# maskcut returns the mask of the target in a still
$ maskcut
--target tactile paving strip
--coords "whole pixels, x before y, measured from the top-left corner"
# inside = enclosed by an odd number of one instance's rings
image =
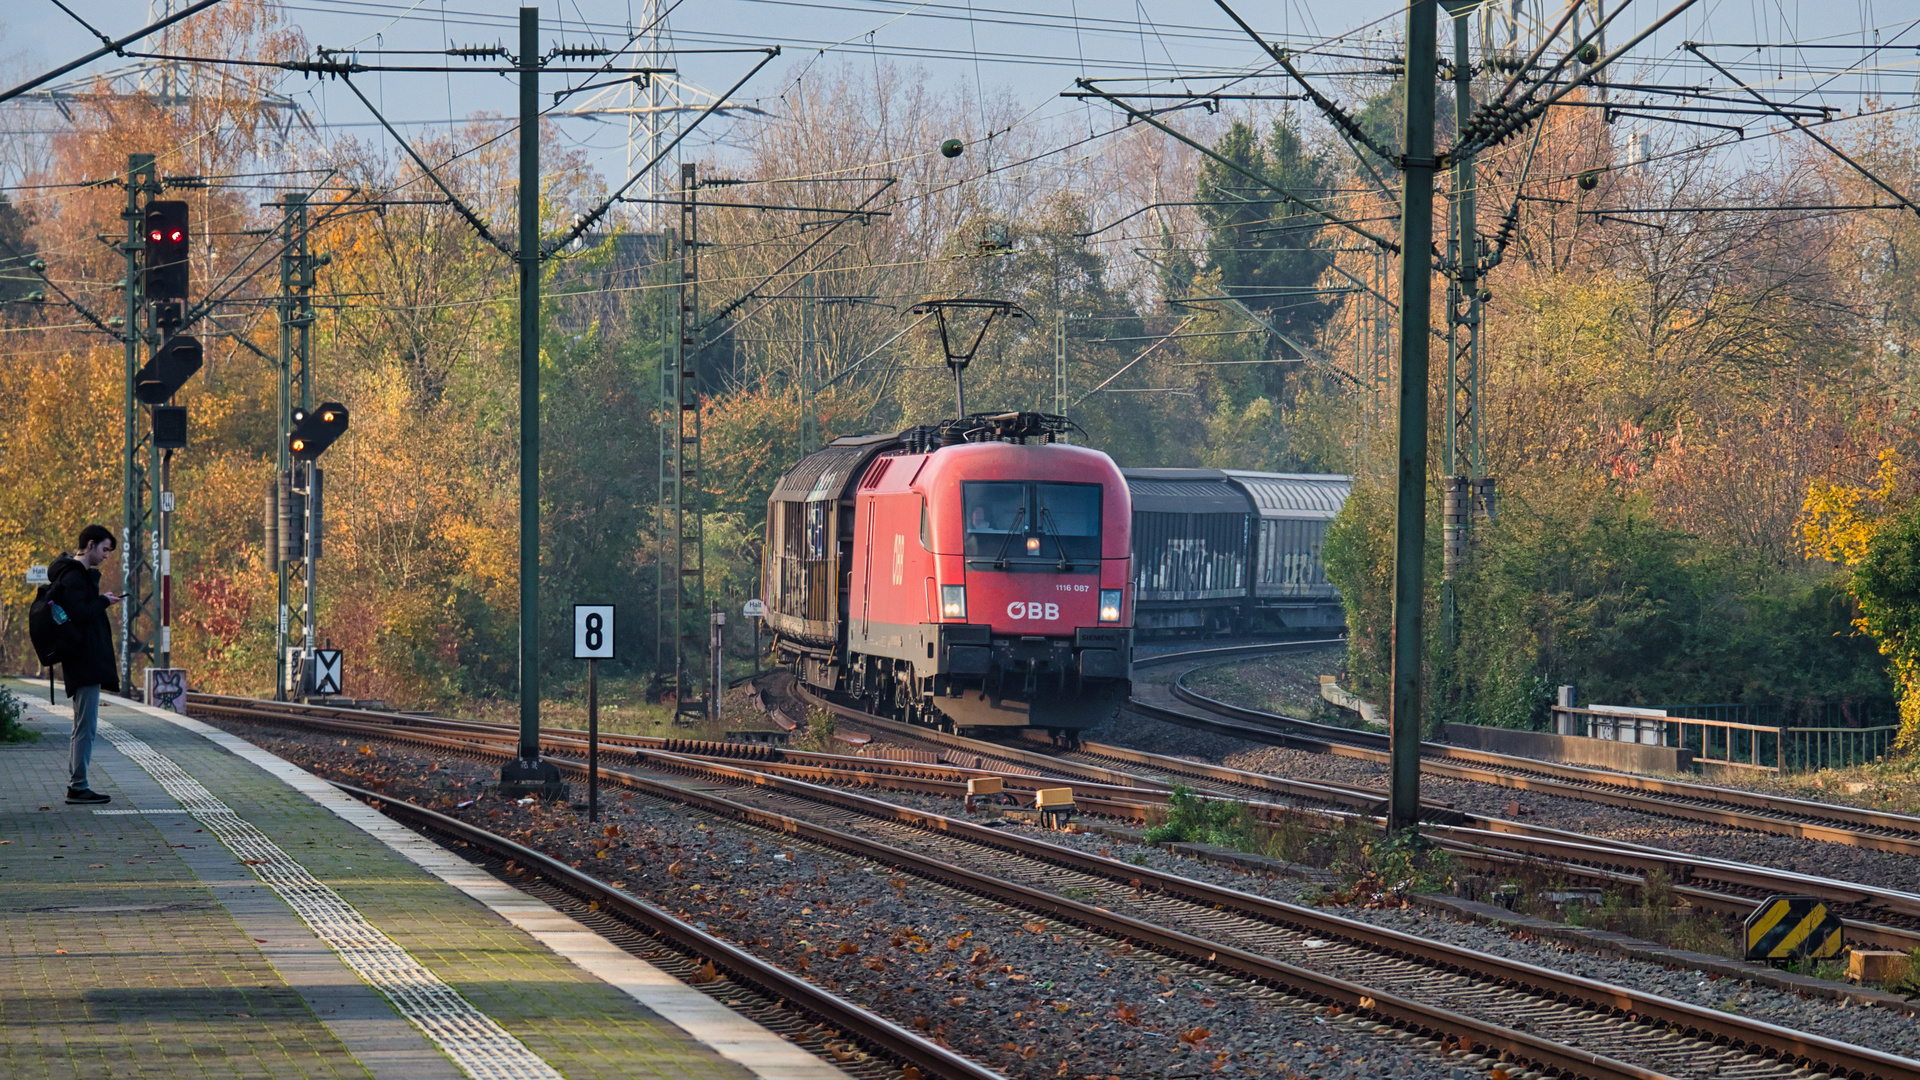
[[[473,1080],[563,1080],[560,1073],[371,924],[366,917],[276,845],[263,831],[244,819],[169,758],[118,726],[101,720],[97,730],[157,782],[275,892],[367,983],[384,994],[400,1014],[414,1024]]]

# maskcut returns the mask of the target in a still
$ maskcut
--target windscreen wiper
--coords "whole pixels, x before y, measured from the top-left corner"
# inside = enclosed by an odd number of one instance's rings
[[[1055,541],[1060,558],[1057,569],[1064,572],[1073,570],[1073,564],[1064,547],[1064,543],[1055,525],[1049,508],[1041,507],[1041,522],[1044,529]]]
[[[997,569],[1004,570],[1008,568],[1007,549],[1019,529],[1026,512],[1024,504],[1017,512],[1004,537],[1003,542],[993,565]]]

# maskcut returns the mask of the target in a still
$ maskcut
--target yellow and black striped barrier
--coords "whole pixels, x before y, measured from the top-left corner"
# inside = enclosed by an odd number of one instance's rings
[[[1776,962],[1800,958],[1829,959],[1839,956],[1845,949],[1843,926],[1818,897],[1775,894],[1762,901],[1745,922],[1746,960]]]

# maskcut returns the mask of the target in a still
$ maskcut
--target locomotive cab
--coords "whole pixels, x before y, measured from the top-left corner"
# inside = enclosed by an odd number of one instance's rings
[[[1004,414],[908,431],[895,440],[843,440],[802,462],[778,484],[770,511],[766,594],[779,647],[811,684],[851,696],[876,713],[946,728],[1037,727],[1067,741],[1111,712],[1127,692],[1131,623],[1129,569],[1131,506],[1126,485],[1110,458],[1098,451],[1054,442],[1045,416]],[[805,571],[796,564],[812,555],[824,561],[837,546],[845,565]],[[826,620],[827,589],[807,587],[837,577],[846,583]],[[789,479],[812,476],[803,505],[781,505],[802,486]],[[839,468],[810,467],[816,457],[840,454]],[[844,547],[823,534],[829,521],[842,525]]]

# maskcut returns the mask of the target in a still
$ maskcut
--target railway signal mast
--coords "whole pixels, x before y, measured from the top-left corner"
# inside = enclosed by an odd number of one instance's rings
[[[160,178],[153,154],[129,154],[125,206],[126,237],[120,246],[125,261],[124,312],[117,327],[125,347],[122,556],[124,602],[121,608],[119,671],[122,687],[132,687],[136,659],[151,656],[161,668],[171,667],[170,615],[171,611],[170,539],[174,500],[170,482],[172,452],[187,445],[187,411],[170,400],[203,363],[201,343],[185,333],[190,285],[190,208],[185,201],[156,198],[168,187],[200,187],[197,178]],[[144,405],[147,423],[140,423]]]
[[[290,511],[278,515],[284,529],[292,530],[291,540],[283,530],[280,546],[283,553],[296,555],[302,566],[303,586],[301,615],[302,645],[288,659],[293,692],[302,699],[321,693],[316,656],[315,627],[315,563],[321,553],[323,476],[316,461],[349,428],[349,410],[338,402],[328,402],[311,411],[295,408],[289,415],[291,430],[285,442],[286,455],[296,464],[286,502]]]
[[[159,452],[158,525],[153,546],[158,585],[157,669],[171,669],[171,528],[174,500],[171,482],[172,451],[187,446],[186,407],[170,405],[171,398],[203,364],[203,350],[196,338],[178,332],[189,290],[189,207],[185,201],[155,200],[147,206],[143,228],[146,252],[145,291],[152,306],[153,324],[165,335],[145,365],[134,376],[134,395],[150,408],[151,445]]]
[[[539,747],[540,686],[539,551],[539,404],[540,276],[542,265],[589,232],[687,136],[780,53],[778,48],[739,50],[764,54],[758,63],[668,140],[636,174],[556,236],[542,239],[540,217],[540,72],[611,77],[622,83],[648,80],[673,69],[619,64],[620,51],[597,46],[558,46],[545,56],[539,52],[539,8],[520,7],[518,55],[499,45],[447,48],[445,55],[471,61],[506,60],[495,72],[516,75],[519,81],[519,138],[518,245],[500,238],[395,129],[353,79],[355,75],[388,69],[359,62],[359,54],[322,48],[316,60],[288,61],[279,66],[311,75],[339,79],[371,113],[445,199],[489,245],[515,261],[519,279],[520,428],[519,535],[520,617],[520,728],[516,758],[501,768],[502,791],[561,798],[566,788],[555,765],[542,760]],[[556,99],[594,87],[583,86],[557,92]],[[583,67],[556,62],[588,60]]]

